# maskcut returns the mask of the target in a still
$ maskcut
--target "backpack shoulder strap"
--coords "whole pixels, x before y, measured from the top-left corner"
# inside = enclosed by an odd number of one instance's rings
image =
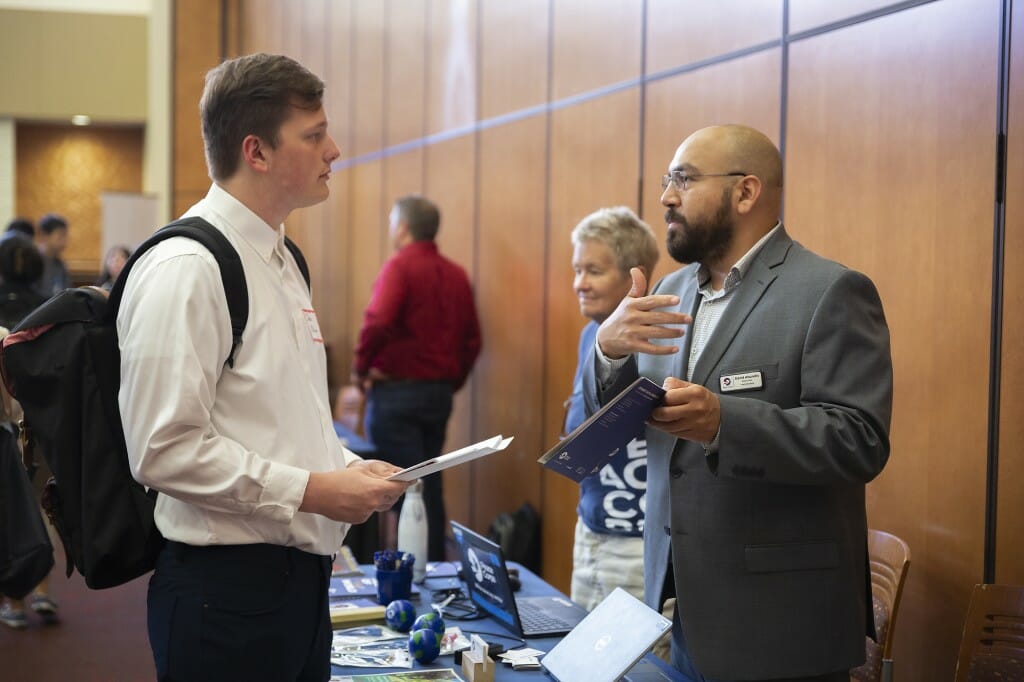
[[[171,223],[160,229],[143,242],[133,253],[116,280],[109,297],[109,313],[113,322],[116,318],[128,272],[141,255],[152,246],[172,237],[183,236],[199,242],[213,255],[218,263],[228,305],[232,331],[232,347],[226,362],[231,368],[248,319],[248,296],[246,280],[240,257],[235,249],[222,232],[200,217],[186,217]]]
[[[307,285],[307,289],[311,287],[311,279],[308,265],[299,247],[289,238],[285,235],[284,240],[286,246],[292,255]]]

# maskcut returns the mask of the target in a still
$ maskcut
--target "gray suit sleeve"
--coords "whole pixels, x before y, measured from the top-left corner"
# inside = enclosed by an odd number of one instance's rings
[[[610,384],[602,388],[597,378],[596,369],[597,358],[596,351],[592,351],[589,361],[585,365],[582,377],[583,394],[586,416],[590,416],[609,400],[617,395],[639,377],[637,364],[635,356],[631,356],[626,363],[613,378]]]
[[[889,334],[878,292],[867,276],[846,269],[823,293],[813,313],[802,347],[780,371],[798,372],[798,400],[792,406],[781,400],[721,395],[721,440],[718,454],[709,457],[708,465],[720,476],[756,478],[785,483],[821,485],[868,482],[879,474],[888,459],[892,393],[892,373]]]

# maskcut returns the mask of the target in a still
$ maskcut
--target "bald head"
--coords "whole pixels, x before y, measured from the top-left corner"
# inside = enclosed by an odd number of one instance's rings
[[[742,125],[730,124],[707,127],[692,133],[682,144],[676,154],[677,159],[684,158],[703,172],[741,172],[758,177],[761,184],[761,197],[760,201],[769,212],[777,213],[781,205],[783,174],[781,156],[776,146],[766,135],[755,129]]]

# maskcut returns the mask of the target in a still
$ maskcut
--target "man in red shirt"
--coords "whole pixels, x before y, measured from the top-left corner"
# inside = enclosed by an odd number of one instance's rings
[[[405,468],[441,454],[454,393],[464,384],[481,348],[480,329],[469,280],[463,268],[441,255],[434,240],[440,225],[439,209],[432,202],[418,195],[397,199],[390,213],[389,235],[395,254],[385,262],[375,283],[355,353],[354,377],[367,395],[366,432],[384,460]],[[428,560],[445,561],[445,517],[441,473],[424,478],[424,495],[428,524]]]

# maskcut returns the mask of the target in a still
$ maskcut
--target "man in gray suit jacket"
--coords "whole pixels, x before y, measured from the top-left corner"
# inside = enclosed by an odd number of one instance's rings
[[[668,392],[648,422],[648,481],[645,536],[645,589],[649,605],[659,609],[666,596],[677,596],[673,633],[673,665],[694,680],[848,680],[848,670],[865,660],[864,635],[874,633],[866,552],[865,484],[879,474],[888,459],[892,377],[888,331],[879,295],[868,277],[809,252],[789,237],[778,218],[783,194],[780,152],[763,133],[741,126],[717,126],[697,131],[680,145],[663,180],[668,252],[678,261],[689,265],[666,276],[647,297],[642,273],[634,271],[634,289],[598,330],[595,359],[583,379],[589,412],[641,375],[662,384]]]

